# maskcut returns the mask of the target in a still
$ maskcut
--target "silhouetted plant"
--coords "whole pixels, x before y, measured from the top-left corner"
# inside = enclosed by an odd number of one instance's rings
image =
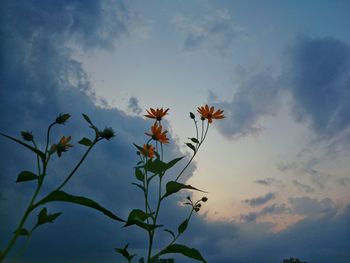
[[[71,136],[64,136],[56,143],[50,145],[50,137],[51,129],[55,126],[65,124],[70,117],[70,114],[60,114],[53,123],[48,126],[45,141],[45,147],[43,151],[39,149],[35,138],[31,132],[26,131],[22,131],[21,134],[23,140],[17,139],[11,136],[1,133],[1,135],[23,146],[36,155],[37,172],[27,171],[23,171],[18,174],[16,182],[21,182],[36,181],[36,187],[27,207],[14,232],[6,247],[0,253],[0,263],[6,258],[16,242],[19,236],[27,237],[27,243],[33,232],[40,226],[47,223],[52,223],[62,214],[61,212],[49,213],[45,206],[39,212],[36,224],[29,229],[24,226],[29,216],[39,207],[50,202],[59,201],[72,203],[92,208],[98,210],[114,220],[126,222],[91,199],[85,197],[72,195],[67,193],[62,190],[81,165],[87,156],[97,143],[104,139],[109,140],[114,137],[114,132],[111,128],[99,129],[95,126],[87,115],[83,114],[83,117],[95,134],[93,139],[83,137],[78,143],[86,147],[86,151],[70,172],[61,183],[52,191],[47,195],[37,200],[39,196],[47,174],[47,169],[53,155],[55,154],[59,157],[70,148],[74,146],[70,144],[71,140]]]
[[[194,187],[180,182],[181,176],[197,154],[199,149],[205,140],[210,125],[214,119],[224,119],[223,110],[214,111],[214,107],[210,107],[206,105],[197,109],[200,116],[201,124],[198,128],[198,122],[195,115],[191,112],[189,117],[193,120],[196,132],[196,136],[188,139],[191,141],[186,144],[193,152],[191,157],[177,176],[175,180],[170,180],[166,181],[166,172],[184,158],[182,157],[176,158],[168,162],[164,160],[163,144],[169,144],[169,139],[167,136],[167,131],[163,130],[162,119],[167,113],[169,109],[160,108],[147,110],[146,117],[156,120],[151,127],[151,132],[144,133],[151,138],[142,146],[134,144],[140,159],[135,168],[135,176],[138,182],[134,183],[143,193],[144,200],[143,209],[134,209],[130,212],[125,226],[135,225],[144,231],[148,234],[148,248],[146,257],[147,263],[155,262],[163,255],[173,253],[177,253],[202,262],[207,262],[198,250],[178,243],[177,242],[179,238],[187,229],[193,213],[199,211],[203,202],[207,201],[208,197],[203,197],[196,201],[192,201],[189,196],[184,204],[189,206],[190,210],[188,215],[179,225],[177,231],[163,228],[158,222],[162,201],[184,189],[204,192]],[[156,231],[162,228],[171,236],[171,240],[166,246],[153,254],[153,247]],[[122,248],[116,248],[116,252],[121,254],[129,263],[135,258],[136,254],[130,254],[127,245]],[[156,204],[151,204],[149,196],[153,194],[156,196]],[[157,194],[152,192],[151,183],[156,183]],[[144,262],[145,258],[141,257],[138,262]]]

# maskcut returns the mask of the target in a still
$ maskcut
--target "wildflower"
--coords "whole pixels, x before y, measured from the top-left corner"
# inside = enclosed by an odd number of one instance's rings
[[[147,144],[145,144],[144,143],[143,148],[140,152],[142,155],[151,159],[154,157],[155,151],[155,147],[151,145]]]
[[[162,125],[157,126],[159,125],[157,123],[153,123],[155,124],[151,126],[151,134],[149,133],[145,133],[146,135],[151,136],[153,140],[159,141],[160,143],[164,143],[164,144],[168,143],[168,139],[169,140],[166,136],[167,131],[162,131]]]
[[[219,109],[218,110],[214,112],[214,108],[213,106],[209,108],[209,106],[207,105],[201,107],[200,108],[199,106],[197,111],[201,114],[201,120],[208,119],[208,123],[212,123],[212,120],[215,119],[224,119],[223,110]]]
[[[60,114],[56,119],[56,123],[59,124],[63,124],[72,116],[69,114]]]
[[[156,121],[161,121],[162,117],[164,117],[167,113],[169,109],[168,107],[165,111],[163,108],[158,108],[156,109],[150,108],[150,110],[146,110],[148,114],[143,116],[150,118],[158,120]]]
[[[58,157],[61,157],[62,152],[66,152],[67,151],[69,147],[74,147],[68,142],[71,140],[71,136],[65,137],[64,135],[60,140],[58,144],[52,144],[50,152],[52,153],[57,152]]]
[[[28,141],[33,141],[33,136],[31,132],[27,131],[23,131],[22,130],[21,135],[23,139],[23,140]]]

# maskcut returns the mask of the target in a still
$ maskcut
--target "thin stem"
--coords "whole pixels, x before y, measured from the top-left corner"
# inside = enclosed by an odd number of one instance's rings
[[[40,175],[41,174],[40,159],[38,155],[36,156],[37,158],[37,162],[38,174]],[[33,138],[33,141],[32,141],[35,148],[35,149],[39,149],[38,148]]]
[[[196,155],[200,147],[204,141],[207,135],[207,134],[209,127],[209,123],[207,123],[207,125],[205,133],[203,133],[204,127],[202,129],[201,141],[200,141],[196,150],[193,154],[189,161],[188,162],[185,166],[181,171],[177,177],[176,176],[175,182],[177,182],[178,181],[180,177],[187,168],[192,161]],[[204,125],[202,121],[202,126]]]
[[[47,132],[46,140],[45,153],[44,151],[45,157],[46,157],[48,149],[50,138],[50,133],[51,129],[56,123],[57,122],[53,122],[53,123],[49,125]]]
[[[96,138],[93,142],[89,147],[88,149],[74,168],[64,181],[61,183],[59,187],[57,187],[55,191],[58,191],[63,188],[63,187],[71,178],[83,162],[91,150],[94,146],[94,145],[100,140]]]

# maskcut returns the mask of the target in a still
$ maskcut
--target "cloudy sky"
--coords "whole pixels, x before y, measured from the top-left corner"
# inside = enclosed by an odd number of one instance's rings
[[[196,247],[209,262],[221,263],[280,262],[285,258],[296,257],[311,263],[346,263],[350,257],[350,46],[350,3],[346,1],[216,1],[198,0],[188,1],[48,0],[44,1],[1,0],[1,16],[0,131],[18,137],[21,130],[31,130],[42,147],[46,127],[60,112],[68,112],[73,116],[66,125],[55,129],[53,138],[71,134],[74,147],[61,158],[53,161],[44,191],[48,191],[61,182],[64,175],[84,151],[76,142],[92,133],[80,116],[86,112],[99,127],[113,127],[117,135],[112,141],[99,144],[65,190],[73,194],[89,196],[124,218],[131,209],[142,205],[142,196],[133,185],[133,167],[137,161],[132,142],[142,144],[150,124],[143,116],[148,107],[170,107],[167,126],[172,142],[165,147],[167,159],[191,153],[183,143],[196,133],[188,113],[207,103],[223,109],[226,118],[212,124],[206,141],[192,166],[185,175],[186,182],[208,192],[209,200],[191,223],[189,232],[182,238],[181,243]],[[64,213],[54,224],[41,227],[33,236],[28,248],[19,262],[123,262],[113,249],[128,244],[131,250],[140,255],[144,254],[146,236],[141,235],[132,228],[126,229],[95,211],[73,205],[51,204],[47,209]],[[35,169],[35,158],[27,151],[2,138],[0,142],[1,165],[0,182],[0,247],[5,246],[33,190],[33,183],[14,184],[19,171]],[[188,212],[178,204],[189,194],[185,192],[164,205],[162,220],[175,229]],[[157,246],[167,242],[167,236],[161,236]],[[194,262],[180,256],[176,262]],[[202,197],[194,192],[193,199]],[[36,220],[34,214],[28,225]]]

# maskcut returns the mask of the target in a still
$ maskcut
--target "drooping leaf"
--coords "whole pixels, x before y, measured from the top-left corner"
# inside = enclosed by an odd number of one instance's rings
[[[196,150],[195,146],[194,145],[190,143],[186,143],[187,146],[195,152]]]
[[[131,255],[127,250],[129,244],[128,244],[123,248],[115,248],[115,251],[120,254],[125,258],[129,261],[127,262],[131,262],[132,258],[137,255],[135,254]]]
[[[85,137],[84,137],[77,143],[87,146],[91,146],[92,145],[92,141],[89,139]]]
[[[164,229],[165,232],[168,232],[175,240],[175,234],[173,233],[174,232],[168,229]]]
[[[34,180],[38,179],[38,176],[35,174],[29,171],[22,171],[17,177],[16,183],[17,182],[21,182]]]
[[[67,202],[76,204],[92,208],[97,210],[101,212],[112,219],[123,222],[125,222],[126,221],[122,219],[117,216],[108,210],[101,206],[96,202],[88,198],[80,196],[75,196],[59,190],[60,191],[54,191],[34,205],[32,208],[32,210],[41,205],[50,202],[58,201],[63,202]]]
[[[178,232],[179,234],[183,233],[186,229],[188,225],[188,219],[185,220],[180,224],[178,228]]]
[[[197,144],[199,143],[198,139],[197,139],[193,137],[188,139],[192,140],[191,141]]]
[[[166,192],[163,197],[166,197],[179,191],[183,189],[187,189],[194,190],[202,192],[206,192],[201,190],[200,190],[190,185],[186,185],[178,182],[173,181],[169,181],[166,185]]]
[[[48,214],[47,211],[46,207],[45,207],[39,212],[38,217],[37,223],[35,227],[39,226],[46,223],[53,223],[56,218],[62,214],[61,212],[56,213],[52,214]]]
[[[157,254],[157,258],[158,257],[165,254],[176,253],[181,254],[189,258],[191,258],[205,263],[207,262],[202,256],[199,251],[193,248],[190,248],[184,245],[178,244],[174,244],[170,245]],[[153,257],[151,261],[154,262],[155,258],[154,259]]]
[[[29,231],[27,229],[23,228],[20,229],[15,231],[14,232],[15,235],[18,231],[18,234],[21,236],[29,236]]]
[[[144,181],[144,175],[140,169],[139,168],[135,168],[135,177],[140,181]]]
[[[175,165],[175,164],[184,158],[184,156],[182,157],[176,158],[167,163],[167,169],[169,169]]]
[[[45,154],[39,150],[15,138],[11,136],[5,135],[7,134],[0,133],[0,135],[5,137],[20,144],[28,149],[29,149],[38,155],[41,159],[45,160]]]

